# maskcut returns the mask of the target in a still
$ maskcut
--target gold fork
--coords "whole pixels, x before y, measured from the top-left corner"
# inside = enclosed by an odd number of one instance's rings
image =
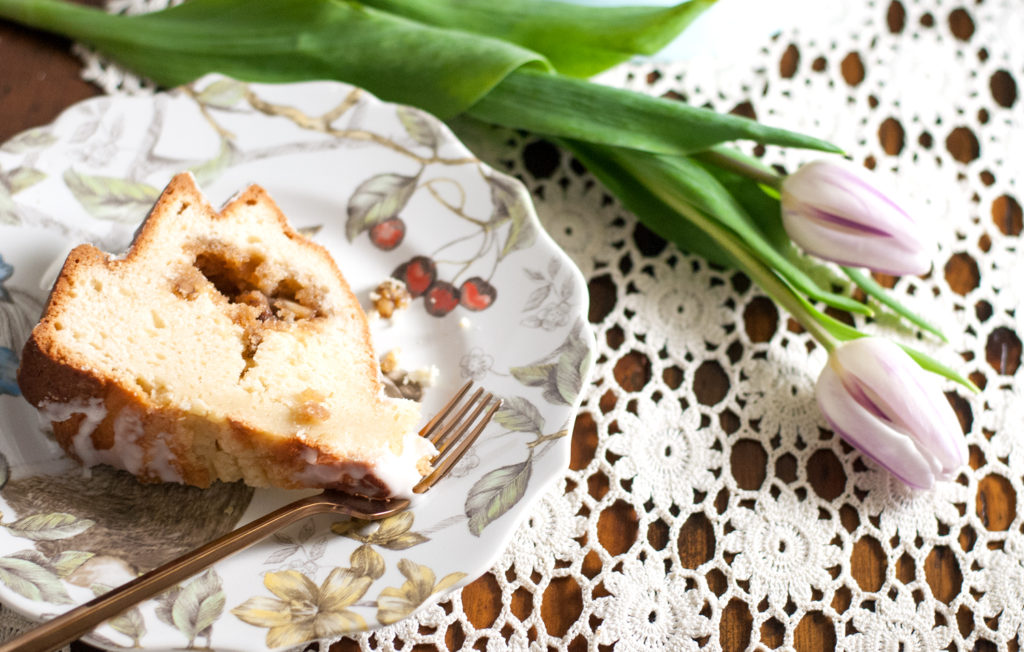
[[[224,558],[257,542],[292,523],[316,514],[329,513],[346,515],[363,520],[379,520],[407,509],[411,502],[406,499],[376,500],[332,490],[327,490],[320,494],[297,500],[237,529],[55,618],[0,646],[0,652],[47,652],[67,644],[130,607],[171,587]],[[414,487],[414,493],[424,493],[448,473],[480,434],[500,406],[501,400],[479,388],[464,404],[460,404],[473,385],[471,380],[425,425],[420,434],[430,440],[439,452],[432,461],[434,470]]]

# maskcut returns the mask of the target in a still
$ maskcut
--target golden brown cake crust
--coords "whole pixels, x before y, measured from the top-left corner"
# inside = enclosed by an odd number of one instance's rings
[[[257,204],[271,208],[282,233],[314,256],[328,262],[347,299],[342,306],[359,306],[342,274],[326,250],[295,231],[263,189],[253,185],[232,199],[220,213],[213,211],[188,174],[180,174],[171,181],[136,234],[129,251],[121,258],[111,258],[91,245],[81,245],[70,253],[49,296],[44,314],[24,348],[17,378],[24,397],[47,416],[47,407],[91,404],[94,422],[88,423],[87,411],[50,414],[57,441],[70,456],[89,465],[98,460],[127,468],[116,461],[119,446],[136,445],[139,469],[128,468],[145,481],[175,480],[207,488],[212,482],[242,480],[251,485],[290,488],[322,486],[375,496],[387,494],[387,486],[367,464],[339,458],[314,442],[271,435],[238,418],[210,420],[171,405],[156,403],[148,393],[91,369],[89,362],[68,353],[61,343],[63,303],[74,300],[74,287],[83,270],[100,265],[112,271],[131,266],[146,248],[155,245],[159,232],[191,203],[204,207],[217,219],[230,219],[233,213]],[[349,334],[372,353],[371,336],[364,317],[353,321],[359,331]],[[379,393],[381,386],[378,376],[365,378]],[[131,424],[130,442],[117,430]],[[94,459],[82,459],[83,444]],[[92,433],[80,432],[88,424]]]
[[[116,419],[126,410],[138,414],[144,431],[137,444],[146,449],[157,437],[171,448],[174,468],[184,484],[206,488],[217,480],[226,481],[243,480],[253,486],[272,486],[297,489],[308,486],[296,480],[308,466],[303,460],[312,452],[318,464],[336,464],[340,463],[294,439],[283,440],[271,439],[244,423],[234,420],[223,423],[214,436],[233,455],[241,455],[263,461],[257,474],[246,477],[244,470],[236,477],[226,474],[219,477],[211,475],[208,464],[196,458],[195,452],[187,443],[197,427],[210,427],[209,423],[192,423],[195,419],[188,414],[154,405],[144,394],[79,368],[54,347],[50,333],[52,326],[36,329],[24,347],[17,381],[26,400],[38,408],[75,402],[101,401],[105,415],[89,436],[92,446],[98,450],[109,450],[114,444]],[[341,477],[339,482],[328,487],[371,496],[383,495],[386,491],[384,483],[372,475],[370,468],[349,462],[353,467]],[[75,449],[75,439],[80,433],[86,414],[74,413],[67,420],[51,422],[58,443],[75,461],[83,461]],[[151,475],[138,475],[142,482],[160,482],[161,478]],[[59,291],[52,294],[59,300]]]

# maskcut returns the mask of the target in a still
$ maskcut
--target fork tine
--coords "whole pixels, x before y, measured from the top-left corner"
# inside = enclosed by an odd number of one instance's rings
[[[423,437],[430,438],[434,431],[451,412],[472,386],[473,382],[472,379],[463,385],[443,408],[431,418],[425,426],[421,429],[420,434]]]
[[[453,444],[457,443],[463,435],[479,417],[490,401],[494,399],[494,395],[489,393],[481,399],[482,388],[473,395],[467,404],[460,410],[458,415],[447,424],[447,431],[434,442],[438,452],[435,457],[435,461],[442,458],[448,448]],[[475,409],[470,416],[466,417],[466,413],[475,405]]]
[[[459,435],[455,434],[458,430],[460,425],[467,421],[471,423],[479,414],[479,410],[466,420],[466,415],[474,406],[479,404],[482,396],[484,392],[483,388],[479,388],[458,411],[458,412],[443,424],[440,428],[439,432],[431,439],[431,443],[438,449],[438,454],[435,458],[439,456],[449,444],[447,442],[452,440],[453,437],[457,438]],[[489,400],[492,395],[488,395],[482,399],[485,402]]]
[[[502,400],[489,393],[469,418],[462,424],[453,423],[452,427],[459,425],[455,436],[450,439],[444,444],[444,448],[439,454],[440,459],[436,464],[432,473],[421,480],[413,489],[414,493],[423,493],[447,474],[468,450],[485,428],[502,404]],[[479,417],[481,413],[493,399],[494,401],[489,410],[483,416],[472,431],[465,433]],[[458,441],[453,451],[445,456],[445,451]]]

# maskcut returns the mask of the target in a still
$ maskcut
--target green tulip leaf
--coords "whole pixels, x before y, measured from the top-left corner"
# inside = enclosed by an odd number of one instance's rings
[[[900,344],[901,348],[924,369],[949,379],[963,386],[973,393],[979,393],[980,391],[976,384],[953,369],[926,354],[906,345]]]
[[[909,321],[923,329],[934,334],[944,342],[948,341],[940,329],[912,311],[899,302],[881,286],[868,275],[856,269],[848,267],[841,267],[851,280],[867,294]]]
[[[444,119],[467,109],[511,72],[523,66],[551,67],[540,55],[512,43],[457,30],[434,27],[353,2],[334,0],[259,0],[195,0],[155,12],[137,15],[118,15],[60,0],[0,0],[0,16],[34,27],[50,30],[93,46],[133,70],[167,87],[185,84],[215,71],[239,80],[270,83],[326,79],[344,81],[366,89],[387,101],[415,105]]]
[[[713,4],[715,0],[693,0],[670,6],[633,6],[595,7],[554,0],[521,0],[498,2],[491,0],[363,0],[364,4],[426,24],[484,35],[516,44],[545,56],[560,73],[576,77],[590,77],[635,55],[652,55],[665,47],[699,15]]]
[[[515,129],[523,129],[548,136],[644,151],[652,153],[682,155],[695,153],[724,142],[743,139],[768,144],[816,149],[835,152],[838,148],[822,140],[767,126],[750,119],[691,106],[684,103],[535,70],[523,68],[505,78],[468,110],[468,114],[477,119]]]
[[[685,212],[682,207],[698,210],[732,230],[759,258],[798,290],[814,300],[823,302],[835,308],[856,313],[869,315],[873,312],[865,305],[848,297],[831,292],[820,287],[798,267],[776,250],[734,197],[709,173],[698,162],[686,157],[655,156],[641,152],[619,149],[616,155],[623,166],[633,177],[644,180],[653,193],[680,213],[680,220]]]
[[[577,141],[562,142],[591,173],[654,233],[685,251],[701,256],[710,262],[723,267],[735,268],[736,264],[730,255],[708,234],[687,220],[680,218],[674,209],[663,201],[639,179],[633,176],[621,166],[612,154],[612,150]]]
[[[540,53],[490,35],[424,24],[359,4],[334,0],[263,0],[257,4],[239,0],[195,0],[160,11],[134,16],[119,16],[56,0],[0,0],[0,16],[83,40],[161,85],[179,85],[215,71],[246,81],[280,82],[330,78],[357,85],[388,101],[417,106],[444,119],[464,112],[491,123],[558,137],[673,154],[693,153],[726,141],[748,138],[761,143],[837,151],[836,147],[819,139],[770,127],[748,119],[552,73],[551,63]],[[597,41],[609,41],[605,35],[595,35]]]

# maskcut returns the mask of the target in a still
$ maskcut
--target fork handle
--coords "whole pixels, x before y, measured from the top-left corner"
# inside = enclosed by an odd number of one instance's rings
[[[295,501],[251,522],[180,557],[142,575],[23,634],[0,645],[0,652],[49,652],[73,641],[102,623],[140,602],[157,594],[194,575],[220,560],[257,542],[276,531],[308,516],[333,510],[333,504],[316,495]]]

